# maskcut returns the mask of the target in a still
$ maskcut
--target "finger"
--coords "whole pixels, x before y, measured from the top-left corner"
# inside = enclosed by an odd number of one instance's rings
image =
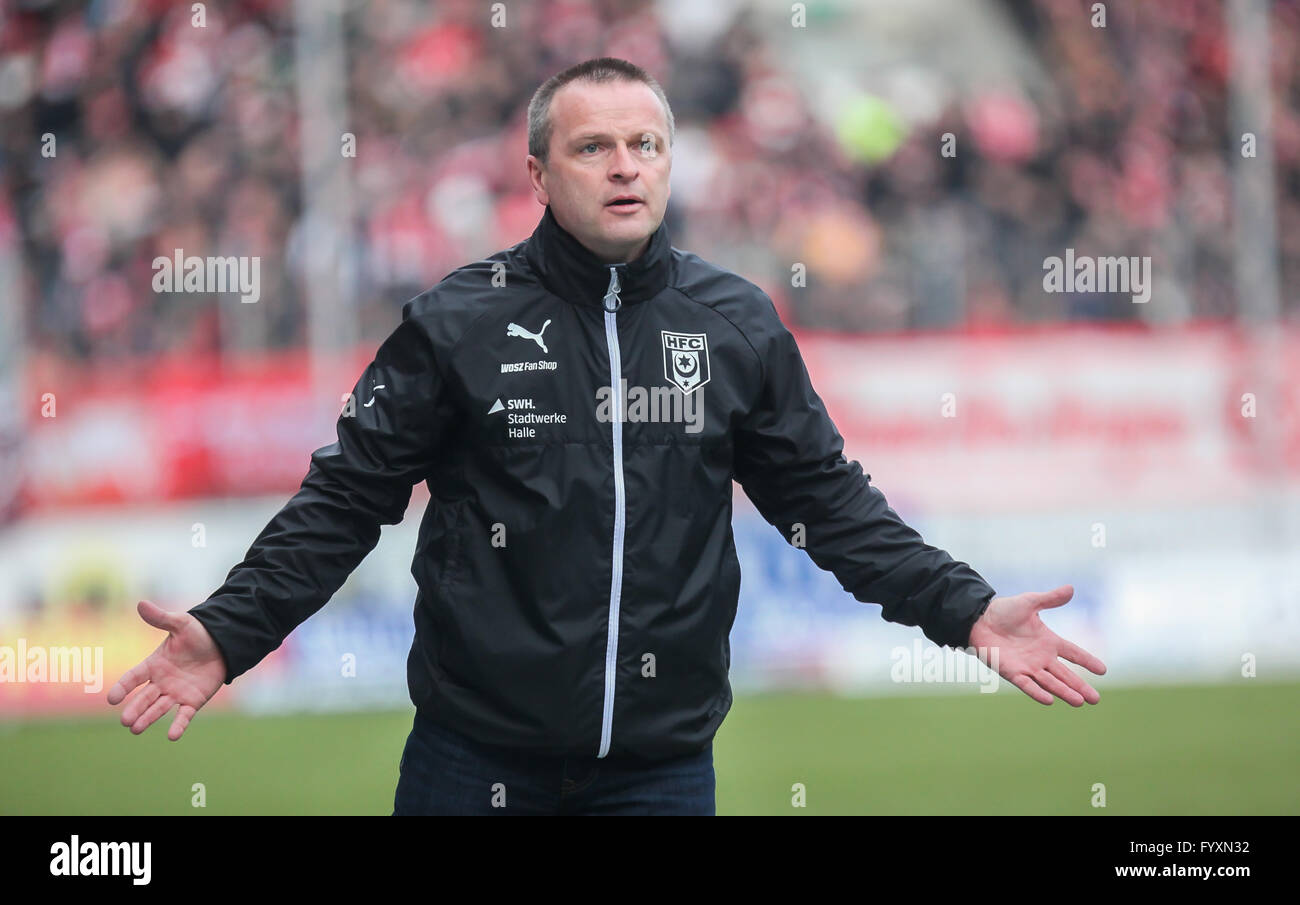
[[[1059,607],[1069,601],[1073,596],[1074,590],[1071,585],[1063,585],[1050,591],[1044,592],[1031,592],[1031,601],[1036,609]]]
[[[120,703],[127,695],[131,691],[148,679],[148,669],[145,660],[127,671],[110,689],[108,696],[108,701],[112,706]]]
[[[157,700],[161,693],[161,687],[156,684],[149,684],[139,691],[129,700],[120,717],[122,725],[127,726],[133,725],[142,713]]]
[[[1106,666],[1100,659],[1068,640],[1060,639],[1058,646],[1058,655],[1063,658],[1083,667],[1098,675],[1104,675],[1106,671]]]
[[[1021,674],[1011,679],[1012,683],[1028,696],[1045,705],[1051,705],[1053,701],[1052,695],[1040,688],[1033,678],[1025,674]]]
[[[173,633],[180,632],[181,622],[177,614],[170,613],[147,600],[142,600],[138,603],[137,610],[142,619],[151,626]]]
[[[1096,704],[1099,700],[1099,693],[1083,679],[1077,675],[1068,667],[1059,661],[1056,661],[1048,664],[1047,668],[1049,672],[1082,696],[1085,701],[1091,704]]]
[[[1052,674],[1046,669],[1042,669],[1034,674],[1034,679],[1045,689],[1075,707],[1081,706],[1084,702],[1082,696]]]
[[[168,738],[173,741],[178,740],[184,732],[197,710],[190,705],[181,705],[178,709],[177,715],[173,720],[168,732]]]
[[[168,695],[163,694],[135,722],[131,727],[132,733],[137,735],[158,719],[165,715],[176,702]]]

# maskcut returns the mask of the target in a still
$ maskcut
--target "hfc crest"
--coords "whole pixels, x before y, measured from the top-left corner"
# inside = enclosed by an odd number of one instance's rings
[[[693,391],[709,381],[710,373],[706,334],[689,334],[661,331],[663,346],[665,378],[688,395]]]

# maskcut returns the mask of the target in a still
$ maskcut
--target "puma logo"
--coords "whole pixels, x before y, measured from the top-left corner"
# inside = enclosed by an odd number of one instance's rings
[[[549,354],[549,350],[543,340],[542,336],[547,326],[552,322],[548,318],[536,334],[515,323],[508,324],[507,331],[507,336],[514,337],[518,337],[531,339],[537,343],[544,353]]]

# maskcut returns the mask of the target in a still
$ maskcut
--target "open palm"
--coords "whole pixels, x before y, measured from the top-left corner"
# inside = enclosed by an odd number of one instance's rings
[[[1073,597],[1073,587],[1066,585],[1047,592],[1028,592],[1009,597],[994,597],[984,613],[971,629],[969,645],[977,650],[979,659],[987,665],[995,666],[1000,675],[1036,701],[1050,706],[1054,695],[1078,708],[1085,702],[1097,704],[1100,694],[1062,662],[1061,658],[1079,665],[1098,675],[1105,674],[1106,668],[1101,659],[1050,631],[1038,615],[1041,609],[1061,606]],[[996,652],[996,659],[990,664],[990,652]]]
[[[195,714],[219,689],[225,680],[226,668],[222,655],[208,632],[196,618],[188,613],[170,613],[147,601],[140,601],[137,610],[142,619],[151,626],[168,631],[168,636],[146,659],[125,673],[108,691],[108,703],[116,706],[134,689],[141,687],[130,699],[121,715],[121,723],[137,735],[179,704],[179,709],[168,731],[168,738],[173,741],[179,739]]]

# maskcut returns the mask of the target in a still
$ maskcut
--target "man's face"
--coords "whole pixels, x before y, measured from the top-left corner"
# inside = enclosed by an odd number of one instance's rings
[[[530,179],[539,202],[549,205],[558,223],[605,263],[620,263],[638,258],[663,219],[670,192],[671,155],[664,108],[653,91],[642,82],[616,80],[604,83],[570,82],[553,95],[550,110],[552,126],[548,160],[545,164],[530,154],[527,159]],[[635,201],[614,203],[625,197]]]

